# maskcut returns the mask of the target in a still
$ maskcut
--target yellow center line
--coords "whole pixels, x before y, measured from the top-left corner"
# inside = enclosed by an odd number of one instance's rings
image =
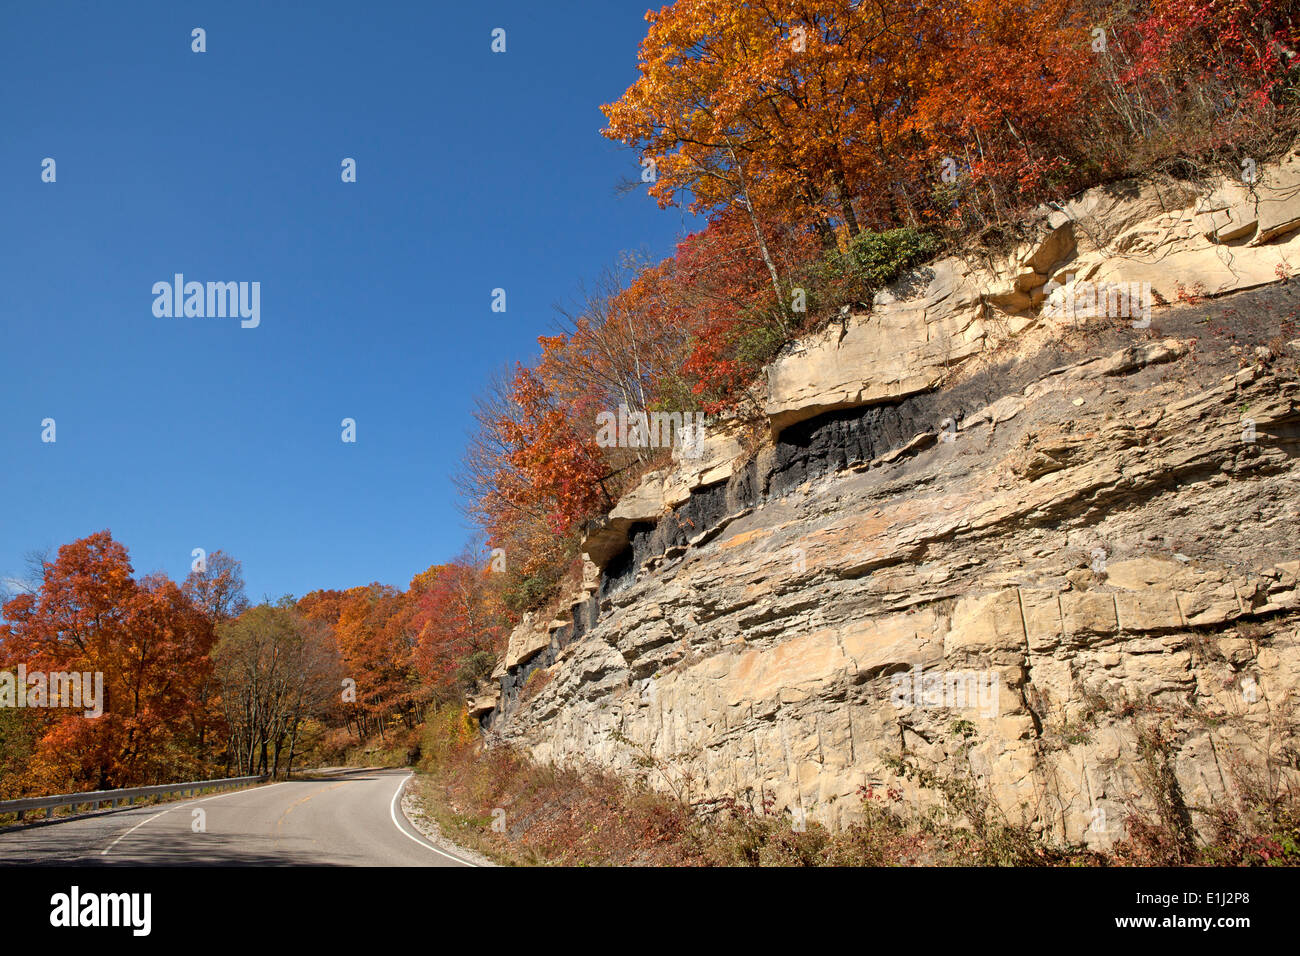
[[[283,824],[288,816],[296,807],[307,802],[316,796],[344,785],[347,781],[342,781],[327,786],[320,790],[313,792],[289,805],[281,816],[276,822],[274,838],[278,840],[280,836],[280,831]]]

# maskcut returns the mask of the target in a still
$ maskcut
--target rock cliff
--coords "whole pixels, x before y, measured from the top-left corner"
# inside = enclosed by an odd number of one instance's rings
[[[1300,259],[1300,159],[1292,154],[1248,185],[1131,182],[1095,189],[1029,223],[1026,241],[1007,253],[947,258],[910,274],[871,304],[789,348],[767,370],[763,399],[770,435],[749,455],[735,432],[711,429],[700,454],[648,475],[586,539],[587,573],[552,620],[525,619],[487,688],[469,703],[490,739],[511,741],[542,761],[589,761],[703,802],[732,796],[838,826],[856,816],[864,785],[895,785],[920,806],[937,800],[936,781],[960,779],[987,795],[1010,818],[1061,840],[1107,845],[1130,808],[1163,801],[1200,827],[1204,809],[1233,796],[1245,775],[1297,771],[1295,705],[1300,685],[1300,373],[1299,288],[1285,280]]]

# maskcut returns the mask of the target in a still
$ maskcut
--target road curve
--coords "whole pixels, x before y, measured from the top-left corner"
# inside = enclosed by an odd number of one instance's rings
[[[0,865],[111,866],[469,866],[473,864],[421,837],[401,811],[400,795],[411,772],[404,770],[361,770],[303,778],[193,799],[124,810],[25,829],[0,831]]]

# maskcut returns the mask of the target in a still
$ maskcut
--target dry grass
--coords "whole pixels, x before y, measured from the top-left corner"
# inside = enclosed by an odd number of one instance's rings
[[[668,795],[648,791],[604,772],[539,765],[503,745],[487,748],[463,712],[448,708],[432,713],[423,731],[416,798],[448,839],[506,865],[615,866],[1078,866],[1139,865],[1300,865],[1300,793],[1271,791],[1266,795],[1243,779],[1240,806],[1216,810],[1211,840],[1190,840],[1182,819],[1157,799],[1155,813],[1132,812],[1126,822],[1126,838],[1105,855],[1083,847],[1052,845],[1030,830],[1007,824],[980,790],[963,779],[930,777],[922,783],[943,796],[943,806],[923,813],[909,806],[897,789],[863,789],[860,821],[835,833],[812,821],[800,828],[787,813],[773,811],[770,801],[727,799],[696,807]],[[1149,749],[1156,787],[1167,764],[1157,740]]]

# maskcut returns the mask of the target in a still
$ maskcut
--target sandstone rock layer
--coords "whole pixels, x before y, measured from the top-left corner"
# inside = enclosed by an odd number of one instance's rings
[[[896,784],[920,807],[941,799],[905,767],[973,784],[1008,817],[1059,839],[1105,846],[1121,832],[1124,814],[1153,801],[1152,762],[1167,761],[1173,775],[1163,782],[1199,827],[1208,808],[1232,801],[1250,774],[1295,774],[1300,621],[1300,386],[1295,322],[1300,296],[1276,266],[1297,251],[1299,215],[1286,199],[1296,159],[1262,171],[1264,202],[1222,183],[1207,193],[1150,185],[1095,191],[1046,216],[1037,238],[993,271],[946,259],[878,297],[873,311],[804,341],[769,368],[766,385],[772,441],[748,461],[733,435],[717,434],[703,456],[649,475],[588,538],[589,575],[553,621],[524,621],[490,687],[470,703],[490,737],[521,745],[541,761],[592,762],[701,802],[731,797],[799,812],[834,827],[857,817],[864,785]],[[1104,316],[1057,323],[1042,317],[1043,287],[1064,277],[1149,282],[1168,303],[1193,285],[1220,298],[1160,308],[1149,325]]]

